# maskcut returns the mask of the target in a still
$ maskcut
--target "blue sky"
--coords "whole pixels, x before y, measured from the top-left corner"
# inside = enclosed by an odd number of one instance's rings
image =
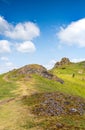
[[[43,65],[48,68],[51,68],[55,62],[59,60],[63,57],[67,57],[71,59],[70,60],[74,61],[78,61],[85,60],[85,37],[84,39],[85,31],[85,1],[83,0],[0,0],[0,73],[6,72],[14,68],[20,67],[24,65],[29,64],[35,63]]]

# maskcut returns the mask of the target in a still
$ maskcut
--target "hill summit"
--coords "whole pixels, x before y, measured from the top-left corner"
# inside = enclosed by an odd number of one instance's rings
[[[46,68],[41,65],[35,64],[29,64],[31,65],[27,65],[23,67],[18,70],[18,74],[38,74],[42,75],[47,72]]]
[[[27,77],[31,76],[32,74],[36,74],[45,78],[47,78],[51,80],[54,80],[61,83],[64,83],[64,81],[56,76],[52,74],[48,71],[47,70],[46,68],[41,65],[35,64],[29,64],[31,65],[27,65],[16,70],[12,71],[12,77],[17,77],[21,75],[24,75],[22,76],[26,77],[27,80]]]

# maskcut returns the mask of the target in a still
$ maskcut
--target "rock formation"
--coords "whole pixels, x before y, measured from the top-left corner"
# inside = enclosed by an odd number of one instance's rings
[[[64,58],[66,57],[62,58],[60,62],[57,62],[54,67],[54,68],[61,67],[63,65],[67,65],[71,63],[69,59],[70,58]]]

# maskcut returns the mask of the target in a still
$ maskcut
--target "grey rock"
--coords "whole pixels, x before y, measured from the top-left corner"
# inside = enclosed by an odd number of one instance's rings
[[[79,111],[75,108],[71,108],[70,111],[71,113],[75,113]]]

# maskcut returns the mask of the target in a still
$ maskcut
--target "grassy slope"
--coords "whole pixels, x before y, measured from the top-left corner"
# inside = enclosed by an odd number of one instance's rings
[[[37,92],[41,93],[44,92],[53,92],[58,91],[70,94],[79,96],[85,98],[85,79],[84,81],[85,74],[78,74],[79,69],[80,70],[84,70],[84,63],[79,63],[81,64],[72,64],[69,66],[62,66],[66,68],[64,69],[60,68],[51,70],[51,72],[63,79],[65,82],[64,84],[60,84],[60,83],[49,80],[41,77],[37,75],[33,75],[32,78],[27,81],[23,81],[24,77],[23,75],[17,78],[18,77],[13,77],[13,72],[9,73],[9,79],[13,82],[8,82],[5,80],[3,78],[4,75],[0,76],[0,100],[13,97],[17,97],[16,100],[13,101],[8,103],[1,106],[0,107],[0,130],[29,130],[42,130],[46,129],[47,130],[49,127],[49,130],[57,130],[56,127],[56,122],[62,123],[66,126],[68,125],[70,126],[72,130],[75,130],[76,124],[80,127],[76,128],[76,129],[80,130],[84,130],[85,128],[85,116],[73,116],[51,117],[37,117],[37,116],[30,113],[30,109],[31,109],[37,104],[38,104],[39,97],[33,96],[30,95]],[[27,102],[25,101],[24,100],[25,104],[22,103],[20,98],[18,100],[18,96],[19,97],[23,96],[23,92],[25,88],[27,92],[27,94],[29,97]],[[75,73],[75,77],[73,79],[72,74]],[[67,130],[68,129],[64,127],[64,129],[65,129]]]
[[[12,82],[8,82],[3,79],[4,75],[0,75],[0,100],[3,99],[5,99],[6,97],[6,99],[11,97],[15,97],[15,94],[11,91],[16,90],[17,86],[16,83]]]
[[[59,68],[55,68],[52,70],[51,71],[52,73],[58,76],[63,79],[65,83],[64,84],[62,88],[60,88],[60,91],[62,91],[70,94],[71,92],[71,94],[80,96],[85,98],[85,84],[84,86],[85,82],[85,70],[84,66],[85,62],[81,62],[81,63],[72,64],[63,66]],[[75,76],[74,77],[72,76],[74,72]],[[79,73],[81,70],[82,74]]]
[[[56,82],[40,77],[36,75],[33,76],[34,79],[36,79],[36,82],[34,86],[36,90],[37,89],[40,92],[52,92],[56,91],[65,93],[73,95],[78,96],[85,98],[85,80],[83,80],[85,76],[84,74],[78,74],[78,71],[82,69],[82,66],[78,64],[73,64],[75,65],[66,66],[66,69],[62,70],[62,68],[56,69],[51,70],[52,73],[58,76],[64,80],[64,84],[59,84],[61,83]],[[67,115],[66,116],[62,116],[58,117],[54,116],[55,117],[43,117],[43,115],[40,119],[40,117],[37,118],[42,120],[41,121],[38,125],[42,126],[44,128],[42,129],[48,130],[46,129],[53,130],[57,130],[56,125],[57,123],[64,124],[64,127],[60,129],[65,130],[69,130],[67,129],[76,130],[74,129],[79,130],[85,130],[85,116],[79,116],[73,115],[75,116]],[[40,98],[40,97],[33,96],[35,97],[31,97],[26,101],[24,102],[29,105],[30,103],[31,105],[32,108],[40,103],[42,101],[38,102]],[[75,77],[73,79],[72,74],[75,73]]]

